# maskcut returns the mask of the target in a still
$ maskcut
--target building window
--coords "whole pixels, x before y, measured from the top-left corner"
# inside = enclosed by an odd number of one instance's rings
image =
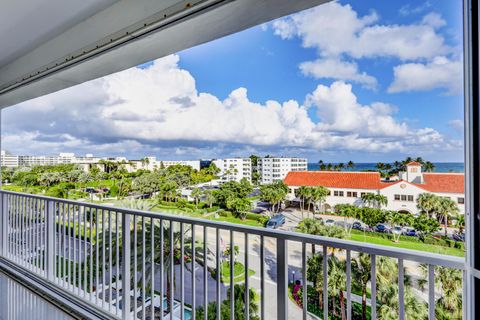
[[[344,197],[342,196],[344,196],[344,192],[342,191],[334,191],[334,196]]]
[[[459,197],[458,199],[457,197],[457,202],[460,204],[464,204],[465,202],[464,198],[463,197]]]
[[[394,200],[395,200],[399,201],[400,199],[400,195],[396,194],[394,196]]]
[[[357,192],[352,192],[352,197],[356,197],[355,198],[357,197]]]
[[[349,192],[347,192],[347,197],[352,197],[352,192],[347,191]]]
[[[413,202],[414,200],[414,199],[413,195],[408,195],[408,201]]]
[[[407,200],[407,196],[405,195],[401,195],[401,201],[406,201]]]

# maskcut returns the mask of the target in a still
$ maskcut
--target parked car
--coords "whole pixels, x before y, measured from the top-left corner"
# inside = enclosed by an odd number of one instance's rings
[[[403,234],[403,230],[402,227],[398,226],[396,226],[391,229],[391,233],[397,235],[401,235]]]
[[[333,219],[330,219],[326,220],[324,224],[327,226],[333,226],[335,225],[335,221]]]
[[[405,227],[403,230],[403,235],[410,236],[417,236],[417,233],[415,229],[410,227]]]
[[[360,222],[359,221],[355,221],[352,225],[352,229],[363,231],[364,229],[364,228]]]
[[[268,210],[262,207],[257,207],[253,209],[250,211],[253,213],[259,214],[262,214]]]
[[[390,233],[391,231],[386,225],[382,224],[377,224],[379,225],[375,226],[374,230],[377,232],[384,233]]]
[[[285,224],[285,216],[281,214],[278,214],[269,219],[266,225],[266,229],[267,228],[275,229]]]
[[[452,238],[456,241],[464,242],[465,240],[465,233],[454,232],[452,235]]]

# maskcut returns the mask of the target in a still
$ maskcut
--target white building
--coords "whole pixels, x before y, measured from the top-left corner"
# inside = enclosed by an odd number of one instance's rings
[[[260,184],[268,184],[277,181],[285,179],[285,178],[289,172],[306,171],[308,170],[307,163],[307,159],[303,158],[285,158],[281,157],[274,158],[269,157],[258,159],[258,171],[260,175]]]
[[[1,165],[7,167],[18,167],[19,165],[19,157],[16,155],[12,155],[7,153],[3,150],[1,150]]]
[[[251,182],[252,169],[251,158],[227,158],[225,159],[217,159],[212,161],[217,167],[220,171],[219,175],[221,179],[221,182],[235,181],[239,181],[244,178]]]
[[[189,166],[198,171],[200,170],[200,160],[162,160],[156,163],[160,169],[162,166],[162,164],[164,168],[169,168],[167,167],[178,165]]]
[[[423,193],[432,193],[439,196],[452,198],[457,204],[461,214],[465,213],[464,174],[458,173],[422,173],[420,163],[412,162],[407,165],[407,171],[400,173],[398,181],[390,182],[382,181],[379,172],[354,172],[324,171],[290,172],[284,180],[289,187],[289,200],[293,200],[295,196],[295,190],[302,186],[324,186],[330,190],[322,209],[327,212],[331,212],[337,204],[349,204],[362,205],[361,193],[372,193],[385,195],[389,203],[385,209],[418,214],[417,202],[418,196]]]

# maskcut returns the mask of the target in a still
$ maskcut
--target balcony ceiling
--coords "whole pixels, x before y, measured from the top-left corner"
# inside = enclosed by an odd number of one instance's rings
[[[0,52],[0,66],[7,64],[16,58],[25,54],[50,39],[59,35],[80,22],[88,18],[100,10],[113,4],[116,0],[84,0],[80,1],[70,0],[8,0],[0,3],[0,43],[2,44]]]
[[[186,1],[172,0],[34,0],[7,0],[0,2],[0,109],[9,106],[93,79],[113,73],[230,34],[279,17],[327,2],[328,0],[193,0]]]

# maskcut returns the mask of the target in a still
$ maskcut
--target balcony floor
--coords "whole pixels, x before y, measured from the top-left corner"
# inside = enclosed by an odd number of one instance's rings
[[[33,319],[44,320],[66,320],[75,319],[43,298],[0,271],[0,320],[8,320],[12,319],[19,320],[29,320]]]

